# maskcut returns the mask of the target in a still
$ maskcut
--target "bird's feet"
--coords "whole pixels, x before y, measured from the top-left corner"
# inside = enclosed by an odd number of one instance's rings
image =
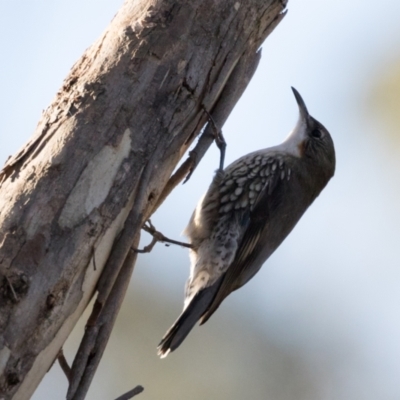
[[[214,120],[211,115],[205,107],[203,105],[203,110],[207,115],[213,131],[215,139],[215,142],[220,151],[220,162],[219,169],[222,170],[224,169],[224,163],[226,148],[227,144],[222,133],[222,130],[218,128]]]
[[[157,242],[160,242],[168,244],[173,244],[178,245],[183,247],[192,248],[191,244],[170,239],[165,236],[160,232],[156,230],[156,229],[149,219],[142,228],[145,231],[149,233],[153,237],[151,243],[143,248],[144,249],[133,249],[135,252],[140,253],[147,253],[151,252],[151,251]]]

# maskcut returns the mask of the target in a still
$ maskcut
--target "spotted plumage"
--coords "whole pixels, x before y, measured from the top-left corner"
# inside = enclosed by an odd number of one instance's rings
[[[159,355],[164,357],[179,346],[198,320],[204,323],[211,316],[227,296],[250,280],[291,231],[308,207],[320,193],[334,173],[335,165],[335,154],[332,140],[328,132],[321,124],[308,114],[305,104],[299,94],[293,89],[300,111],[299,121],[290,135],[281,145],[253,152],[235,161],[224,170],[218,170],[207,192],[199,202],[190,220],[185,232],[192,246],[190,252],[191,266],[190,275],[186,286],[184,308],[183,312],[164,337],[159,346]]]

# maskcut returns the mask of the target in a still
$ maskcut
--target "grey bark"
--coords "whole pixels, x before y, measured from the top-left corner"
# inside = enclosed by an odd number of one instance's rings
[[[101,38],[88,49],[74,66],[52,103],[43,114],[32,140],[17,154],[7,162],[1,173],[0,202],[0,399],[28,399],[56,358],[64,342],[92,297],[96,294],[97,300],[71,371],[68,399],[84,398],[104,350],[133,269],[136,254],[131,248],[138,243],[141,226],[181,180],[196,167],[213,138],[208,129],[204,132],[196,148],[172,177],[172,172],[208,120],[203,107],[210,111],[217,123],[222,126],[253,74],[259,59],[258,48],[283,17],[286,2],[277,0],[194,0],[189,2],[166,0],[127,0]]]

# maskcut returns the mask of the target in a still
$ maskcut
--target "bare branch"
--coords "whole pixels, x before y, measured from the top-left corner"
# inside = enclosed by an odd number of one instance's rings
[[[138,385],[138,386],[115,399],[116,400],[128,400],[139,394],[144,391],[144,388],[140,385]]]
[[[68,382],[70,382],[71,376],[71,369],[64,355],[63,350],[64,349],[61,349],[58,355],[57,359],[62,370],[67,378]]]
[[[133,271],[134,265],[137,255],[134,251],[130,251],[124,263],[112,289],[102,310],[94,325],[87,324],[85,335],[82,341],[76,357],[77,363],[77,367],[75,371],[73,366],[70,386],[67,395],[67,400],[84,400],[106,346],[127,289]]]

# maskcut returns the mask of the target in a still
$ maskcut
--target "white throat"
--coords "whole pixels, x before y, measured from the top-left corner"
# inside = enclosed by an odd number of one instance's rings
[[[301,157],[300,145],[303,143],[307,136],[307,126],[304,120],[300,117],[295,127],[289,134],[285,140],[279,145],[269,148],[272,150],[278,150],[276,151],[287,153],[296,157]]]

